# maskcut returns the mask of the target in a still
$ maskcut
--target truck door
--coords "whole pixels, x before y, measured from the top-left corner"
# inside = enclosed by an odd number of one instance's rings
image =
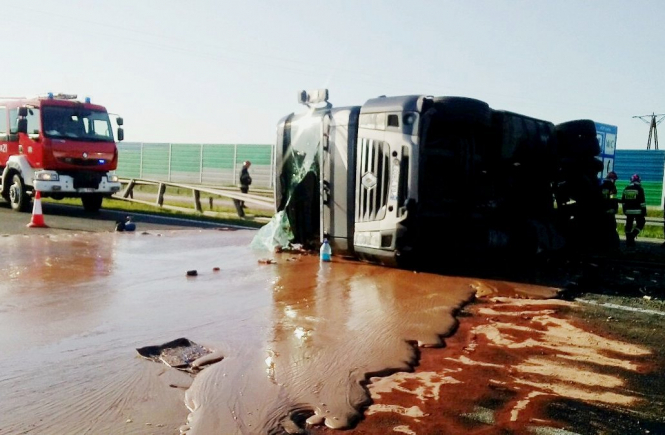
[[[353,232],[355,208],[355,181],[356,143],[358,123],[359,107],[334,109],[322,118],[321,175],[320,179],[321,223],[321,239],[327,237],[336,253],[351,253],[353,244]]]
[[[332,119],[330,112],[322,116],[321,123],[321,134],[320,165],[321,171],[319,181],[320,199],[320,239],[329,238],[331,243],[334,236],[334,228],[330,228],[334,221],[334,201],[332,197],[333,192],[334,174],[334,150],[331,149],[332,142],[330,138]]]

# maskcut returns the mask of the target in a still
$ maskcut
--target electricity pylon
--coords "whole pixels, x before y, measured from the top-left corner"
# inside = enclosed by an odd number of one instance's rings
[[[652,113],[652,115],[634,116],[632,118],[638,118],[645,122],[645,123],[650,124],[650,128],[649,133],[647,144],[647,150],[651,149],[652,136],[654,140],[654,149],[658,151],[658,146],[657,125],[661,123],[665,118],[665,114],[658,114]]]

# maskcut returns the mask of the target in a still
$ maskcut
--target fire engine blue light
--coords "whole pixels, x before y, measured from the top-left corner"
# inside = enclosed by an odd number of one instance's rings
[[[48,98],[48,99],[52,99],[54,98],[54,94],[51,92],[50,92],[47,94]]]
[[[106,162],[105,159],[100,159],[98,160],[99,164],[104,164]]]
[[[90,97],[86,97],[85,99],[85,103],[91,103],[91,99]]]

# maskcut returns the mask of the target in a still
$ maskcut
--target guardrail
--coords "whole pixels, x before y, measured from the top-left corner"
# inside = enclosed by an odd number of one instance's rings
[[[255,205],[261,208],[274,210],[275,204],[273,199],[258,195],[252,194],[244,194],[235,189],[196,185],[192,185],[148,179],[137,179],[133,178],[120,180],[126,186],[124,190],[114,197],[117,199],[121,199],[126,201],[155,206],[176,211],[205,214],[201,201],[201,193],[205,193],[224,197],[230,199],[235,206],[237,212],[240,217],[245,217],[240,201]],[[192,191],[192,208],[182,207],[166,204],[164,202],[167,187],[180,188]],[[148,201],[134,198],[134,188],[141,185],[152,185],[158,187],[154,201]],[[211,196],[208,200],[211,209],[213,205],[213,199]],[[272,191],[264,189],[262,190],[255,189],[254,191],[258,191],[266,193]]]
[[[646,222],[645,225],[648,226],[665,226],[665,220],[664,218],[656,217],[647,217],[645,218]],[[616,218],[617,222],[624,223],[625,223],[626,219],[626,215],[617,215]]]
[[[115,198],[177,211],[190,212],[205,213],[201,202],[201,193],[206,193],[225,197],[233,201],[241,201],[258,206],[260,208],[269,209],[274,211],[275,207],[274,199],[259,195],[251,194],[244,194],[233,188],[225,188],[212,186],[196,185],[163,181],[151,179],[127,178],[122,178],[120,181],[128,186],[121,192]],[[187,208],[164,204],[164,199],[167,186],[185,189],[193,191],[191,199],[193,208]],[[158,187],[154,201],[147,201],[133,198],[133,189],[139,185],[153,185]],[[665,226],[665,218],[655,217],[646,217],[646,226]],[[625,223],[626,219],[624,215],[619,214],[615,216],[618,223]],[[272,194],[272,190],[268,189],[252,189],[253,192],[268,193]],[[236,204],[236,208],[239,216],[243,218],[243,214]],[[208,199],[210,209],[213,205],[213,198]]]

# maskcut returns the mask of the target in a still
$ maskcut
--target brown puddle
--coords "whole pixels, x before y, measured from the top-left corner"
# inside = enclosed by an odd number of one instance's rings
[[[453,433],[571,433],[556,430],[562,426],[560,419],[545,411],[549,402],[566,400],[576,403],[581,402],[610,407],[629,407],[643,400],[642,394],[629,388],[624,379],[626,372],[643,372],[647,366],[646,358],[651,352],[646,348],[605,337],[583,329],[560,312],[574,304],[557,300],[528,300],[494,297],[465,308],[471,317],[464,317],[456,334],[448,339],[446,349],[429,349],[422,352],[419,368],[413,373],[399,373],[383,378],[373,378],[369,387],[374,403],[367,409],[365,421],[350,433],[357,434],[403,433],[408,434]],[[593,429],[579,428],[584,434]]]
[[[593,378],[574,368],[581,364],[621,365],[625,370],[635,370],[640,364],[630,359],[645,350],[627,345],[624,358],[604,351],[607,342],[573,329],[550,311],[561,302],[498,299],[493,304],[473,305],[474,318],[465,318],[456,334],[446,339],[448,348],[419,350],[417,346],[436,347],[457,328],[456,309],[475,297],[550,297],[554,289],[501,282],[418,273],[340,260],[321,264],[316,256],[275,255],[278,264],[258,264],[263,253],[248,248],[253,232],[182,231],[157,236],[102,234],[55,238],[27,237],[31,249],[9,258],[12,247],[26,246],[21,236],[0,239],[4,263],[0,271],[12,277],[0,285],[1,364],[7,369],[0,383],[0,405],[7,410],[4,431],[132,433],[188,431],[195,433],[270,433],[318,424],[333,428],[351,427],[367,415],[355,431],[378,428],[365,433],[408,432],[427,433],[427,427],[450,427],[451,433],[469,427],[469,417],[489,391],[506,391],[506,408],[491,415],[507,427],[526,421],[544,397],[554,394],[612,403],[630,403],[634,396],[601,390],[622,382],[614,377]],[[178,337],[187,337],[224,356],[222,360],[197,374],[195,378],[135,357],[134,349]],[[200,271],[197,277],[184,276],[190,268]],[[442,412],[437,406],[442,402],[449,404]],[[574,386],[568,382],[573,375],[578,376]],[[553,370],[566,380],[548,375]],[[568,339],[574,334],[581,342]]]
[[[441,346],[441,335],[447,335],[456,325],[452,312],[473,295],[476,282],[461,278],[451,278],[372,266],[360,263],[337,261],[330,264],[320,264],[317,257],[304,256],[294,261],[286,261],[290,256],[286,254],[278,257],[278,264],[269,266],[274,269],[275,279],[272,291],[273,306],[269,321],[270,328],[265,344],[250,355],[230,356],[221,363],[211,367],[200,374],[187,394],[188,406],[192,411],[190,426],[198,433],[209,433],[221,427],[249,432],[271,430],[294,409],[304,413],[313,410],[315,414],[309,418],[309,423],[323,423],[330,428],[343,428],[353,424],[360,418],[359,408],[370,403],[362,384],[368,373],[378,374],[410,369],[416,361],[416,350],[406,340],[426,346]],[[293,426],[285,420],[286,427]]]
[[[476,294],[496,294],[553,296],[555,289],[467,278],[449,277],[381,267],[337,259],[331,264],[319,263],[317,256],[294,257],[284,254],[277,257],[278,264],[273,266],[275,273],[271,330],[264,349],[258,349],[258,354],[235,359],[231,356],[199,376],[187,394],[191,428],[197,433],[209,433],[221,427],[247,432],[276,430],[280,425],[292,432],[298,430],[291,420],[306,421],[307,426],[323,424],[329,428],[347,428],[357,423],[370,400],[365,384],[371,375],[384,376],[395,372],[412,371],[418,356],[417,346],[438,347],[443,345],[442,337],[450,334],[458,324],[452,313]]]

